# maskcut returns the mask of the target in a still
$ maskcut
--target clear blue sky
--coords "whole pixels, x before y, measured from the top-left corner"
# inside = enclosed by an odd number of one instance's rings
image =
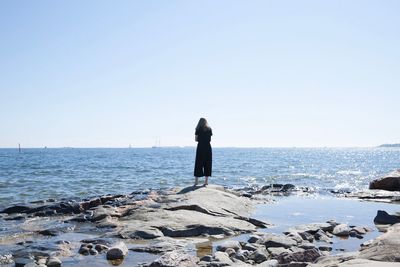
[[[373,146],[383,143],[400,142],[400,1],[279,1],[20,1],[0,1],[0,147],[16,147],[19,142],[25,147],[103,147],[152,146],[158,137],[163,145],[194,145],[194,128],[199,118],[205,116],[214,130],[213,146]]]

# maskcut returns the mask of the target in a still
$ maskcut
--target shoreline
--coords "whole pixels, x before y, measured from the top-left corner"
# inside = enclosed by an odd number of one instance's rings
[[[319,257],[351,251],[368,239],[376,238],[381,235],[373,226],[373,210],[384,209],[390,213],[397,212],[397,204],[357,201],[353,199],[341,199],[342,195],[325,196],[289,185],[265,188],[266,194],[243,190],[231,191],[219,186],[211,185],[207,187],[187,187],[180,191],[176,189],[162,192],[151,191],[144,194],[118,195],[102,196],[78,203],[68,202],[59,203],[54,200],[34,202],[32,207],[17,206],[9,207],[9,215],[1,214],[1,222],[7,222],[10,227],[15,224],[14,232],[1,237],[2,248],[1,253],[4,266],[14,266],[13,262],[6,265],[7,257],[7,250],[15,254],[10,260],[25,257],[29,254],[55,255],[61,258],[62,266],[88,266],[96,261],[96,266],[111,266],[102,252],[92,256],[88,249],[87,256],[82,251],[83,240],[90,238],[94,242],[99,239],[106,239],[108,248],[121,239],[128,246],[129,252],[119,266],[134,266],[144,262],[144,266],[149,265],[163,255],[168,255],[169,250],[157,243],[164,242],[164,246],[180,250],[182,255],[188,255],[186,261],[199,264],[201,258],[212,253],[210,260],[215,260],[218,245],[228,241],[240,240],[244,245],[249,236],[254,234],[264,237],[271,234],[284,237],[283,232],[302,224],[323,223],[332,219],[350,226],[365,227],[371,230],[356,238],[340,239],[327,232],[331,241],[316,246]],[[347,212],[369,210],[369,214],[353,212],[353,219],[346,218],[346,212],[336,210],[346,202]],[[282,251],[282,253],[294,253],[294,251]],[[257,266],[257,261],[249,266]],[[285,223],[285,219],[294,218]],[[54,243],[63,241],[62,245]]]

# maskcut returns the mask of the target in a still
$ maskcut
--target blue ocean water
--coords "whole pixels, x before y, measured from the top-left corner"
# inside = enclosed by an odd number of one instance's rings
[[[133,191],[149,189],[163,189],[178,186],[187,186],[193,183],[193,172],[195,153],[195,148],[131,148],[121,149],[97,148],[91,149],[64,148],[60,149],[23,149],[21,153],[14,149],[0,149],[0,208],[15,203],[52,198],[84,197],[112,193],[129,193]],[[371,180],[400,167],[400,148],[395,148],[213,148],[213,176],[210,182],[234,188],[238,187],[276,183],[291,183],[297,185],[314,187],[318,190],[335,189],[348,189],[352,190],[366,188]]]

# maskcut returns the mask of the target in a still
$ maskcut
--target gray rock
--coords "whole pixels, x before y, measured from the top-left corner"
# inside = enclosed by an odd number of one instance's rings
[[[395,170],[397,171],[392,172],[385,176],[375,180],[370,183],[369,188],[372,189],[378,189],[390,191],[400,191],[400,170]]]
[[[229,257],[231,257],[236,253],[235,249],[231,248],[227,248],[223,251],[227,254],[228,254]]]
[[[292,247],[288,250],[291,252],[304,252],[305,250],[305,249],[297,247]]]
[[[177,250],[175,251],[168,252],[164,254],[159,258],[151,263],[148,267],[171,267],[176,266],[189,267],[193,267],[197,266],[196,263],[198,260],[198,258],[188,254],[184,251]]]
[[[27,206],[21,205],[16,205],[2,210],[0,213],[12,214],[17,213],[24,213],[30,210],[32,208]]]
[[[133,231],[129,236],[130,238],[135,239],[152,239],[164,236],[162,232],[159,229],[155,228],[147,228],[149,229],[144,229]]]
[[[90,251],[91,250],[87,247],[86,243],[85,245],[81,245],[80,249],[78,251],[79,254],[86,256],[90,254],[89,250]]]
[[[258,249],[258,247],[252,244],[246,243],[242,248],[249,251],[254,251]]]
[[[259,263],[263,262],[269,259],[269,255],[268,251],[262,249],[258,249],[252,253],[249,258],[253,260],[254,260],[254,262],[258,264]]]
[[[350,228],[345,224],[340,224],[336,226],[334,227],[336,228],[334,228],[332,233],[337,236],[348,236],[350,231]]]
[[[306,262],[290,262],[288,265],[288,267],[304,267],[308,266],[308,263]]]
[[[125,244],[126,243],[120,242],[118,243],[117,243],[108,250],[106,256],[107,260],[111,260],[124,259],[125,257],[128,253],[128,249]]]
[[[324,231],[320,229],[320,230],[317,231],[314,235],[315,239],[321,241],[329,243],[332,243],[331,238],[328,237]],[[335,230],[337,226],[338,227],[337,225],[335,228]]]
[[[233,256],[234,258],[239,260],[245,262],[247,258],[250,254],[249,255],[249,251],[245,250],[238,250]]]
[[[367,231],[365,227],[355,227],[351,229],[351,231],[355,231],[356,233],[361,234],[361,235],[366,234]]]
[[[319,257],[313,264],[309,264],[309,266],[307,267],[322,267],[339,266],[339,264],[356,258],[360,254],[357,252],[352,252],[350,253],[344,253],[335,255],[323,256]]]
[[[32,259],[26,258],[18,258],[16,259],[15,260],[15,267],[22,267],[26,266],[26,265],[31,263],[35,263],[36,262]]]
[[[387,212],[382,210],[378,210],[377,213],[376,217],[374,219],[374,223],[377,224],[393,224],[398,223],[400,222],[400,218],[396,216],[388,214]]]
[[[207,255],[203,256],[201,259],[200,257],[200,261],[209,262],[211,262],[213,258],[212,255]]]
[[[283,254],[278,257],[278,260],[280,264],[287,264],[291,262],[313,262],[318,258],[322,255],[321,254],[316,248],[312,249],[305,250],[301,252],[296,252],[287,254]]]
[[[314,237],[311,233],[305,232],[298,232],[298,233],[302,238],[304,240],[309,242],[313,242],[314,241]]]
[[[150,206],[132,209],[125,215],[119,218],[119,233],[121,237],[127,238],[136,231],[151,227],[156,228],[162,232],[164,236],[173,237],[190,237],[210,235],[216,235],[229,236],[235,234],[250,232],[256,230],[256,226],[248,221],[239,218],[248,218],[251,210],[254,204],[251,200],[239,196],[235,193],[227,190],[220,186],[210,185],[208,186],[199,188],[189,187],[182,190],[177,194],[169,194],[163,195],[163,199],[158,202],[159,207],[152,208]]]
[[[321,251],[332,251],[332,247],[328,246],[320,246],[317,248]]]
[[[394,224],[393,226],[389,227],[387,232],[373,240],[369,245],[362,247],[360,253],[359,258],[364,259],[379,261],[396,262],[400,262],[400,224]]]
[[[256,265],[258,267],[277,267],[278,265],[278,261],[275,259],[271,259],[273,260],[268,260]]]
[[[312,224],[308,224],[300,225],[290,229],[289,232],[298,232],[300,235],[300,232],[307,232],[309,233],[314,234],[320,229],[326,232],[332,232],[334,226],[329,223],[310,223]]]
[[[284,253],[288,253],[291,252],[287,249],[283,247],[270,247],[268,248],[267,249],[267,250],[273,258],[275,258],[280,255]]]
[[[59,258],[55,257],[50,257],[47,261],[46,265],[49,267],[61,267],[62,263],[62,262]]]
[[[218,251],[216,253],[215,251],[214,257],[215,261],[229,264],[233,263],[234,262],[230,259],[228,254],[224,252]]]
[[[307,241],[303,241],[305,242],[301,243],[298,247],[306,250],[309,249],[315,248],[316,246],[312,243]]]
[[[291,238],[281,235],[267,234],[263,236],[262,239],[261,243],[265,245],[267,248],[272,247],[281,247],[288,248],[292,246],[296,246],[297,244],[297,242]]]
[[[291,232],[287,234],[287,237],[289,237],[294,240],[299,244],[303,242],[303,238],[301,236],[298,232]]]
[[[250,243],[257,243],[261,238],[260,236],[256,235],[251,235],[247,242]]]

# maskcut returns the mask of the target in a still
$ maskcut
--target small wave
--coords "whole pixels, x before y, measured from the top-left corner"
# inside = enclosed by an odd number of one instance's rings
[[[320,177],[320,175],[308,173],[294,173],[293,176],[302,177],[311,177],[316,178]]]
[[[362,174],[362,172],[358,170],[341,170],[343,171],[338,171],[337,174],[344,175],[358,175]]]

